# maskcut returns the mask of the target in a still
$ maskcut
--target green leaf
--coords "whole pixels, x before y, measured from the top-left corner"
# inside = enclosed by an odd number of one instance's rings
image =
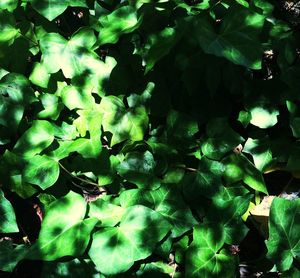
[[[110,43],[116,43],[121,35],[131,32],[138,28],[141,22],[141,17],[139,20],[137,17],[136,10],[129,6],[124,6],[115,10],[108,15],[101,16],[99,19],[100,26],[99,31],[99,45]]]
[[[277,123],[277,116],[279,115],[279,111],[274,109],[269,109],[261,107],[255,107],[250,110],[251,118],[250,123],[261,128],[266,129],[264,128],[269,128],[273,126]]]
[[[219,32],[216,32],[216,26],[212,19],[206,15],[197,17],[194,22],[197,39],[204,52],[225,58],[238,65],[241,65],[253,69],[261,69],[262,51],[262,47],[259,38],[264,23],[265,17],[239,5],[232,5],[226,13],[224,18],[222,20]]]
[[[33,8],[41,14],[50,21],[51,21],[61,14],[66,10],[68,6],[77,7],[87,7],[86,2],[85,0],[66,0],[62,1],[58,0],[29,0]]]
[[[93,217],[97,218],[101,221],[100,225],[102,226],[100,227],[112,227],[119,223],[124,213],[124,208],[120,207],[121,206],[114,205],[101,199],[98,199],[90,204],[89,217]]]
[[[15,28],[16,24],[14,16],[12,14],[5,10],[0,10],[0,27],[1,31],[0,36],[0,50],[3,44],[7,45],[11,45],[19,31],[19,30]],[[0,53],[0,58],[2,55],[2,53]]]
[[[41,275],[41,278],[54,278],[61,277],[59,278],[68,277],[78,278],[83,277],[91,277],[104,278],[101,276],[99,276],[95,273],[97,272],[95,268],[90,260],[85,260],[73,259],[75,260],[60,262],[61,261],[47,262],[43,262],[43,267]]]
[[[45,155],[39,156],[41,155],[35,155],[37,156],[30,157],[23,171],[23,180],[26,182],[37,185],[44,190],[51,186],[58,180],[59,174],[59,166],[58,162],[49,157]]]
[[[300,117],[296,117],[292,119],[290,123],[291,128],[293,133],[293,136],[297,138],[300,138]]]
[[[6,9],[10,12],[14,11],[17,8],[18,4],[18,0],[2,0],[0,4],[0,9],[4,9],[2,10]]]
[[[33,91],[29,86],[29,82],[24,76],[19,74],[9,73],[2,78],[0,84],[0,126],[2,125],[10,128],[6,130],[9,133],[16,130],[19,124],[22,119],[24,112],[24,108],[28,105],[34,100]]]
[[[28,129],[25,132],[19,139],[13,149],[15,153],[25,157],[31,157],[39,153],[49,146],[53,142],[54,138],[54,128],[52,124],[47,121],[42,120],[38,120],[33,122],[32,126]]]
[[[155,190],[144,190],[136,189],[128,190],[124,192],[120,195],[120,202],[123,207],[129,207],[135,205],[143,205],[148,207],[156,211],[165,217],[172,225],[171,237],[174,238],[180,236],[192,228],[197,222],[193,216],[190,209],[185,203],[181,195],[181,192],[177,189],[168,185],[162,185],[161,187]]]
[[[217,225],[221,224],[223,228],[224,232],[224,242],[227,244],[239,244],[244,238],[249,230],[243,222],[242,220],[242,216],[247,210],[249,206],[250,201],[253,196],[250,194],[244,196],[230,197],[228,201],[226,198],[227,192],[225,187],[222,193],[214,196],[212,205],[210,205],[208,212],[205,218],[205,222],[211,223],[211,225]]]
[[[247,185],[255,190],[268,194],[266,186],[263,177],[261,173],[244,155],[240,154],[233,154],[223,159],[222,163],[226,166],[224,174],[224,178],[227,184],[231,184],[243,180]]]
[[[147,258],[153,251],[157,243],[164,238],[171,227],[169,223],[158,213],[146,207],[138,205],[130,207],[125,211],[118,227],[103,228],[93,235],[93,240],[89,251],[89,255],[101,273],[108,275],[112,275],[124,272],[130,268],[134,263],[135,261]],[[114,262],[113,264],[108,264],[107,261]]]
[[[46,33],[40,40],[40,46],[42,54],[42,62],[47,69],[48,73],[56,73],[61,69],[65,77],[69,78],[82,76],[86,78],[89,76],[90,89],[100,87],[99,83],[103,80],[115,65],[114,59],[107,59],[106,63],[102,62],[98,56],[93,50],[93,47],[96,41],[96,38],[93,31],[87,28],[81,28],[78,32],[73,35],[69,41],[57,33]]]
[[[236,269],[236,262],[234,257],[226,252],[225,249],[221,249],[224,243],[224,234],[222,230],[221,226],[216,225],[212,226],[206,225],[200,225],[195,228],[194,233],[194,239],[188,250],[186,254],[186,276],[191,278],[196,277],[210,278],[219,277],[235,277]]]
[[[152,154],[148,151],[142,153],[136,152],[132,152],[127,154],[124,159],[121,163],[117,168],[119,175],[130,182],[134,183],[136,185],[141,188],[151,187],[151,188],[159,186],[159,181],[154,172],[156,163]]]
[[[47,71],[47,70],[46,66],[40,63],[36,63],[29,77],[29,80],[34,84],[43,88],[47,88],[50,79],[50,75]]]
[[[4,194],[2,190],[0,190],[0,233],[14,233],[19,232],[18,226],[17,225],[16,218],[13,207],[12,206],[8,200],[4,197]]]
[[[49,205],[42,223],[41,230],[37,241],[30,249],[26,257],[29,259],[41,259],[47,261],[54,260],[66,256],[79,256],[84,253],[90,239],[90,234],[95,225],[98,220],[94,218],[91,218],[83,220],[86,212],[86,204],[84,198],[76,193],[70,192],[65,196],[56,200]]]
[[[37,116],[42,119],[46,119],[48,118],[53,120],[57,120],[63,108],[63,106],[59,98],[55,95],[46,93],[40,96],[40,100],[44,108],[45,109],[39,112],[38,112]]]
[[[268,167],[273,160],[272,153],[271,149],[269,148],[267,144],[268,144],[266,140],[263,140],[248,138],[243,150],[244,152],[249,153],[253,156],[254,163],[257,169],[261,171],[262,171]]]
[[[126,110],[122,100],[117,97],[113,96],[109,96],[107,97],[103,97],[100,104],[100,108],[103,112],[103,116],[102,123],[104,131],[108,131],[112,133],[111,146],[113,146],[127,139],[138,141],[143,139],[145,131],[148,125],[148,116],[146,111],[144,107],[140,106],[133,109]]]
[[[300,222],[300,199],[290,200],[279,198],[275,198],[271,204],[269,222],[269,239],[265,242],[268,249],[267,257],[275,263],[279,271],[285,271],[289,269],[295,258],[299,263],[300,253],[299,228]]]
[[[24,245],[18,245],[14,248],[13,242],[9,240],[5,240],[0,242],[0,270],[8,272],[12,272],[17,264],[18,264],[18,262],[24,258],[28,249],[28,246]]]

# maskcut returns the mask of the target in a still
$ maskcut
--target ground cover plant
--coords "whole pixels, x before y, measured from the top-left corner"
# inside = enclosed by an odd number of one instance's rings
[[[136,0],[1,0],[0,8],[0,277],[209,277],[300,277],[300,201],[298,197],[300,172],[300,65],[299,52],[300,4],[296,1],[238,0]]]

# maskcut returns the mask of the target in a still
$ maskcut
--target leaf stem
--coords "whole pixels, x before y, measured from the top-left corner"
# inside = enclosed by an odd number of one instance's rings
[[[59,162],[58,161],[59,166],[67,173],[74,178],[81,181],[82,182],[86,183],[87,184],[94,185],[92,186],[97,186],[98,188],[100,187],[99,184],[83,179],[73,174],[68,170]]]

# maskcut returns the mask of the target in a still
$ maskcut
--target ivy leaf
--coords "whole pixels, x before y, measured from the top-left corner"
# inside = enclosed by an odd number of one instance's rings
[[[135,184],[140,188],[151,187],[151,188],[159,186],[159,181],[154,172],[155,167],[156,163],[152,154],[148,151],[143,153],[135,152],[128,153],[123,161],[118,165],[117,170],[120,175],[127,180]]]
[[[90,238],[90,233],[98,220],[94,218],[91,218],[83,220],[86,212],[86,204],[83,197],[73,192],[69,192],[67,195],[52,202],[47,208],[46,214],[43,220],[41,230],[37,242],[30,248],[26,258],[31,259],[42,259],[46,261],[54,260],[66,256],[79,256],[84,253]]]
[[[135,205],[143,205],[148,207],[156,211],[165,217],[172,225],[172,232],[171,237],[175,238],[180,236],[192,228],[197,222],[193,216],[190,209],[185,203],[178,189],[166,185],[162,185],[161,187],[155,190],[146,190],[136,189],[128,190],[124,192],[120,195],[120,202],[123,207],[129,207]]]
[[[10,12],[14,11],[17,8],[18,4],[18,0],[2,0],[0,4],[0,9],[6,10],[4,9],[6,9]]]
[[[24,112],[24,108],[30,104],[35,98],[32,90],[29,86],[29,82],[24,76],[19,74],[9,73],[1,79],[0,86],[0,125],[10,128],[6,130],[9,133],[16,130],[19,124],[22,119]]]
[[[8,272],[12,272],[17,264],[21,260],[25,257],[26,253],[28,250],[28,246],[24,245],[18,245],[14,248],[13,242],[9,240],[5,240],[0,242],[0,270]]]
[[[4,194],[2,190],[0,190],[0,233],[14,233],[19,232],[18,226],[17,225],[16,218],[13,207],[12,206],[8,200],[4,197]]]
[[[255,107],[250,110],[251,118],[250,123],[261,128],[266,129],[264,128],[269,128],[273,126],[277,123],[277,116],[279,115],[279,111],[275,109],[268,109],[261,107]]]
[[[39,112],[38,112],[37,116],[42,119],[48,119],[57,120],[63,108],[63,104],[61,103],[59,98],[55,95],[46,93],[40,96],[40,100],[44,108],[45,109]]]
[[[87,7],[86,2],[85,0],[67,0],[63,1],[57,0],[29,0],[33,8],[41,14],[50,21],[51,21],[61,14],[66,10],[68,6],[77,7]]]
[[[42,120],[38,120],[33,122],[32,126],[28,129],[25,132],[19,139],[13,149],[15,153],[25,157],[31,157],[39,153],[46,148],[53,142],[54,138],[54,128],[52,124],[47,121]]]
[[[99,31],[100,31],[99,36],[99,45],[110,43],[116,43],[121,35],[131,32],[138,28],[141,22],[142,18],[138,19],[137,17],[136,10],[129,6],[124,6],[115,10],[108,15],[101,16],[99,19],[100,26]]]
[[[238,154],[233,154],[223,159],[222,163],[226,166],[224,174],[224,178],[227,183],[230,184],[243,180],[247,185],[255,190],[268,194],[266,186],[263,177],[261,173],[245,156],[241,154],[237,155]]]
[[[42,63],[46,66],[48,73],[56,73],[61,69],[66,78],[70,78],[78,76],[92,75],[91,82],[97,89],[101,80],[107,76],[102,76],[106,71],[110,71],[115,64],[109,58],[107,64],[101,61],[97,54],[93,51],[93,47],[96,41],[93,31],[87,28],[81,28],[78,32],[73,35],[69,41],[57,33],[47,33],[40,38],[40,46],[42,54]]]
[[[194,239],[192,243],[188,249],[186,255],[186,276],[191,278],[196,277],[210,278],[219,277],[235,277],[236,267],[236,262],[234,257],[230,255],[223,249],[221,249],[224,243],[224,234],[220,226],[216,225],[212,226],[205,224],[204,225],[200,225],[195,228],[193,237]]]
[[[89,251],[89,255],[101,273],[108,275],[112,275],[124,272],[130,268],[134,263],[135,261],[147,258],[153,251],[157,243],[165,237],[171,227],[169,223],[158,213],[146,207],[138,205],[136,206],[129,207],[124,213],[119,226],[115,227],[104,228],[100,230],[93,235],[93,240]],[[113,264],[108,264],[107,261],[114,262]]]
[[[231,5],[221,23],[220,31],[216,32],[215,24],[211,18],[205,15],[197,17],[194,22],[195,26],[195,31],[197,35],[197,39],[204,52],[225,58],[236,64],[244,66],[253,69],[261,69],[262,51],[262,47],[259,39],[259,35],[262,29],[264,23],[265,17],[239,5]]]
[[[34,84],[43,88],[47,88],[50,79],[50,75],[47,71],[47,69],[45,65],[40,63],[35,63],[34,67],[29,77],[29,80]]]
[[[0,9],[0,27],[1,31],[0,36],[0,50],[3,44],[7,45],[11,45],[19,31],[19,30],[15,28],[16,24],[15,19],[13,15],[7,11],[3,10]],[[1,52],[0,54],[0,58],[2,56]]]
[[[299,229],[300,221],[300,199],[292,200],[288,200],[281,198],[274,198],[274,199],[271,205],[269,221],[269,239],[265,242],[268,249],[267,257],[271,260],[276,264],[278,270],[282,271],[286,271],[290,268],[292,264],[294,259],[299,261],[300,253]]]
[[[51,158],[45,155],[39,156],[41,155],[35,155],[37,156],[30,157],[23,171],[23,177],[24,181],[33,184],[37,185],[44,190],[51,186],[58,180],[59,174],[59,167],[58,162]]]
[[[272,153],[271,149],[268,147],[267,142],[266,140],[263,140],[248,138],[244,146],[243,152],[250,153],[253,157],[254,163],[257,169],[261,171],[265,170],[270,164],[273,160]]]
[[[103,97],[100,104],[100,108],[103,112],[103,116],[102,123],[104,131],[108,131],[112,133],[111,146],[113,146],[127,139],[138,141],[143,139],[145,131],[148,126],[148,116],[146,111],[144,107],[140,106],[133,109],[126,110],[122,100],[117,97],[113,96],[109,96],[107,97]]]

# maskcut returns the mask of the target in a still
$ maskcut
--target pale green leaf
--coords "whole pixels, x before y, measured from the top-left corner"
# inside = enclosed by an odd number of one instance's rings
[[[100,108],[103,112],[103,116],[102,123],[104,131],[108,131],[112,133],[111,146],[121,142],[127,139],[138,141],[143,139],[145,131],[148,125],[148,116],[146,111],[144,107],[140,106],[133,109],[126,110],[122,100],[117,97],[113,96],[109,96],[107,97],[103,97],[100,104]]]
[[[279,115],[279,111],[277,110],[264,108],[262,107],[255,107],[250,110],[251,118],[250,123],[261,128],[269,128],[273,126],[277,123],[277,116]]]
[[[10,12],[14,11],[17,8],[18,4],[19,1],[17,0],[2,0],[0,3],[0,9],[6,9]]]
[[[36,63],[29,77],[29,80],[34,84],[43,88],[47,88],[50,79],[50,75],[47,71],[47,69],[44,64],[38,63]]]

